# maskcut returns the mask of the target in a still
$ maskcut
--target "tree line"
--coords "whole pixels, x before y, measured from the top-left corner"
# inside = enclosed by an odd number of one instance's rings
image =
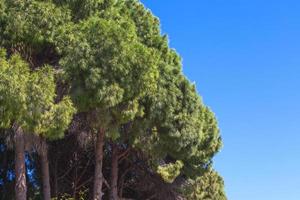
[[[6,200],[49,199],[88,199],[99,200],[144,199],[173,200],[177,199],[200,200],[226,200],[223,180],[213,168],[212,159],[221,148],[222,143],[216,118],[214,114],[203,102],[196,90],[196,86],[189,81],[182,72],[181,57],[169,46],[167,36],[161,34],[159,20],[137,0],[0,0],[0,199]]]

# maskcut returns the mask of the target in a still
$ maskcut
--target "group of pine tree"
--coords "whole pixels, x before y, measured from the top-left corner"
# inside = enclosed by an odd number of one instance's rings
[[[0,0],[0,200],[52,199],[60,200],[100,200],[104,199],[117,200],[125,199],[146,200],[226,200],[222,179],[212,167],[212,158],[220,149],[222,144],[216,119],[211,110],[204,105],[193,84],[183,75],[180,56],[169,46],[167,36],[161,34],[159,20],[137,0]]]

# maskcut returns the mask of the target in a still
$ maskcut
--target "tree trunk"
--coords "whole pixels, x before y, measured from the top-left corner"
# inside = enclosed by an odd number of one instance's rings
[[[25,159],[25,154],[24,137],[23,133],[20,127],[17,127],[15,131],[15,178],[15,192],[16,200],[26,200],[27,198],[27,191],[26,178]]]
[[[96,144],[95,155],[95,166],[94,181],[93,200],[102,200],[103,192],[102,194],[103,175],[102,171],[103,159],[103,153],[104,139],[105,131],[102,129],[101,128],[97,134]]]
[[[118,197],[118,149],[117,145],[113,144],[112,145],[112,150],[111,167],[111,171],[110,188],[110,200],[116,200],[120,199]]]
[[[46,148],[46,140],[42,138],[44,144],[42,145],[45,145],[45,147],[42,151],[40,156],[41,158],[42,177],[43,194],[44,200],[51,200],[51,194],[50,183],[49,168],[48,151],[47,146]]]

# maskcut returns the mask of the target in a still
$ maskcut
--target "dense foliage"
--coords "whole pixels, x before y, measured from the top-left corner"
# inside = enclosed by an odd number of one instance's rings
[[[183,75],[180,56],[168,44],[167,36],[161,34],[159,20],[137,0],[0,0],[0,176],[0,199],[14,199],[18,200],[35,199],[91,199],[95,200],[106,199],[116,200],[125,198],[136,199],[174,199],[225,200],[223,179],[212,169],[212,158],[220,149],[222,145],[216,118],[212,111],[203,103],[194,85]]]

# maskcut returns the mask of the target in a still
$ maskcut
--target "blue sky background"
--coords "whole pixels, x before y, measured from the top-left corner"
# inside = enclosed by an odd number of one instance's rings
[[[224,143],[224,147],[215,160],[215,167],[225,179],[227,196],[229,200],[300,200],[300,94],[299,90],[300,82],[300,2],[289,0],[169,0],[158,1],[149,0],[141,0],[151,11],[160,18],[163,32],[169,35],[171,46],[177,50],[183,58],[184,71],[191,81],[195,81],[199,92],[203,98],[205,103],[213,109],[218,118]]]

